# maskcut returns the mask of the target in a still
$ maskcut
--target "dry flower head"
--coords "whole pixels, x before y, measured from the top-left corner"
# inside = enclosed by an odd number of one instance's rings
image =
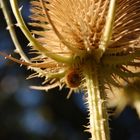
[[[31,77],[37,76],[46,77],[46,82],[51,80],[53,80],[52,84],[59,85],[66,85],[71,88],[71,84],[69,84],[69,77],[73,79],[73,76],[68,76],[72,71],[77,73],[78,78],[74,78],[73,81],[77,79],[77,84],[76,88],[83,86],[84,82],[84,74],[82,73],[83,69],[88,61],[94,61],[97,65],[100,72],[101,82],[108,87],[114,86],[121,87],[124,85],[124,81],[128,83],[130,78],[137,77],[140,75],[139,71],[135,70],[140,66],[139,59],[140,51],[139,47],[140,43],[140,0],[116,0],[113,14],[111,15],[113,19],[109,27],[107,26],[107,22],[109,19],[109,9],[111,9],[111,0],[43,0],[35,0],[31,2],[31,11],[32,15],[31,16],[32,22],[29,24],[35,28],[32,32],[37,41],[42,45],[42,48],[32,46],[33,52],[35,50],[38,56],[31,59],[31,64],[24,64],[33,67],[37,67],[36,74],[32,75]],[[105,33],[107,29],[106,28],[110,28],[107,35]],[[48,54],[54,55],[54,57],[48,57]]]
[[[119,97],[124,97],[125,104],[118,104],[118,110],[123,108],[126,103],[135,107],[139,114],[139,108],[138,110],[139,103],[136,98],[140,98],[136,90],[131,97],[127,90],[135,86],[135,78],[140,78],[140,0],[31,0],[31,21],[29,24],[33,27],[31,32],[26,26],[20,12],[22,11],[18,9],[17,0],[10,0],[11,7],[17,21],[17,24],[29,41],[29,45],[31,49],[29,53],[33,53],[37,55],[30,60],[25,54],[17,41],[15,41],[16,52],[21,56],[21,60],[12,57],[0,52],[0,54],[18,63],[22,64],[35,71],[29,78],[40,77],[45,77],[44,86],[37,87],[32,85],[32,88],[42,90],[48,90],[59,86],[60,90],[64,85],[70,89],[69,95],[73,90],[75,91],[81,89],[85,91],[86,97],[86,103],[88,104],[89,112],[89,124],[88,129],[91,133],[91,138],[98,140],[109,140],[109,128],[107,120],[108,118],[106,108],[106,99],[111,96],[111,92],[115,93],[116,89],[123,92],[119,94]],[[9,29],[12,30],[12,27],[9,22]],[[4,2],[0,1],[3,5]],[[133,96],[132,100],[129,99]],[[7,12],[5,12],[7,17]],[[13,35],[13,30],[11,36]]]
[[[113,91],[112,85],[118,88],[131,83],[133,77],[139,77],[140,75],[139,69],[140,65],[140,0],[33,0],[31,3],[31,18],[32,22],[30,24],[33,28],[32,33],[34,36],[35,40],[30,41],[30,45],[32,49],[31,52],[37,54],[36,58],[32,58],[28,63],[27,61],[23,62],[19,60],[15,59],[10,56],[5,56],[19,63],[26,65],[37,72],[30,76],[30,78],[37,77],[45,77],[45,82],[43,82],[48,84],[43,87],[32,87],[41,90],[47,90],[59,86],[61,89],[65,84],[70,90],[81,89],[85,89],[84,71],[83,71],[86,67],[89,60],[93,66],[93,74],[95,70],[98,71],[98,77],[103,91],[108,90]]]

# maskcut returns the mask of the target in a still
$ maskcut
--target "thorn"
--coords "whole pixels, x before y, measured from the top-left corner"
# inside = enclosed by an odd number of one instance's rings
[[[23,8],[23,7],[22,5],[19,9],[20,13],[21,11]]]
[[[30,42],[26,45],[29,47],[31,47],[32,46]]]
[[[16,48],[14,51],[15,53],[19,53],[19,52]]]
[[[69,99],[72,94],[72,90],[73,91],[71,88],[66,98]]]
[[[11,28],[8,26],[7,25],[6,30],[9,30]]]
[[[20,27],[18,23],[15,24],[16,27]]]

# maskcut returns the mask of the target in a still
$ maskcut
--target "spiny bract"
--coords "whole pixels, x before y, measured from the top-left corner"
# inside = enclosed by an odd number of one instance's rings
[[[112,86],[119,87],[123,87],[126,83],[130,83],[133,79],[133,77],[139,77],[140,75],[139,69],[140,63],[140,4],[140,0],[70,0],[33,0],[31,3],[31,23],[29,23],[33,28],[32,33],[39,44],[31,46],[32,50],[30,51],[36,53],[36,57],[31,59],[31,63],[26,64],[37,72],[29,77],[45,77],[45,82],[47,82],[47,86],[37,88],[47,90],[53,88],[57,86],[62,87],[65,85],[71,89],[79,89],[84,88],[84,77],[83,70],[86,66],[86,62],[90,60],[96,64],[99,76],[98,76],[100,83],[104,89],[109,89],[113,90]],[[94,67],[93,70],[94,73]]]
[[[53,55],[57,54],[67,60],[68,58],[68,62],[61,62],[61,60],[54,60],[46,56],[40,51],[38,57],[34,58],[34,61],[40,62],[41,61],[49,64],[43,69],[44,73],[37,72],[41,76],[45,76],[47,81],[55,78],[55,86],[57,80],[62,84],[68,83],[67,80],[70,80],[66,77],[71,69],[78,71],[81,78],[75,79],[79,84],[79,80],[82,80],[82,70],[85,65],[86,60],[90,59],[97,62],[100,69],[100,77],[102,77],[102,83],[107,84],[106,86],[110,87],[113,85],[119,87],[124,85],[124,81],[128,82],[129,78],[138,77],[140,76],[139,70],[136,71],[140,64],[139,58],[140,54],[140,48],[139,50],[140,42],[140,0],[117,0],[113,19],[113,23],[108,36],[108,40],[105,40],[104,33],[107,27],[108,15],[109,10],[110,0],[35,0],[31,2],[32,7],[31,10],[32,14],[31,16],[32,22],[29,24],[34,27],[33,33],[38,41],[44,48],[43,52],[45,52],[45,49],[49,50]],[[100,52],[102,46],[105,47],[102,54]],[[80,87],[83,82],[83,80],[78,86]],[[32,48],[36,50],[33,45]],[[70,87],[71,89],[70,85],[66,84]]]

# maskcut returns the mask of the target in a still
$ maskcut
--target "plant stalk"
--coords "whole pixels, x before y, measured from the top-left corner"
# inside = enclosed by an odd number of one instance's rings
[[[91,134],[91,140],[110,140],[109,131],[108,118],[107,111],[106,107],[105,94],[102,92],[100,83],[99,76],[98,64],[92,60],[87,63],[87,65],[84,70],[86,83],[87,93],[87,101],[89,112],[89,121],[90,125],[89,126],[89,130]]]
[[[23,51],[21,46],[17,38],[16,33],[14,29],[14,25],[12,24],[12,20],[10,15],[9,10],[7,7],[7,3],[6,5],[7,2],[5,0],[1,0],[0,2],[3,13],[7,24],[8,25],[7,28],[9,31],[11,37],[16,48],[16,51],[20,54],[21,58],[27,62],[31,62],[30,61],[26,55]]]

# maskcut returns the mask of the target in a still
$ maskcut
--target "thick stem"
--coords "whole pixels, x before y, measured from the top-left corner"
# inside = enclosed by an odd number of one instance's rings
[[[91,134],[91,140],[108,140],[110,139],[109,132],[108,118],[107,113],[105,98],[105,96],[101,89],[101,86],[99,81],[99,77],[98,64],[95,63],[97,62],[89,61],[89,63],[87,63],[87,65],[84,70],[86,83],[87,93],[88,94],[87,101],[89,109],[89,121],[90,123],[89,130]]]

